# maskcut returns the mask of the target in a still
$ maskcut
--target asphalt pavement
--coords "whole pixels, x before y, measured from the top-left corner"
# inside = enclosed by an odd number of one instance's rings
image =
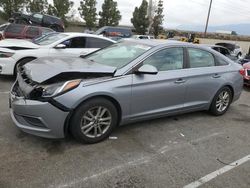
[[[12,77],[0,77],[0,187],[37,188],[42,187],[46,188],[63,187],[126,188],[157,187],[170,188],[189,187],[193,188],[197,185],[207,188],[223,187],[232,188],[250,188],[250,89],[245,88],[240,99],[231,105],[230,109],[224,116],[214,117],[205,112],[198,112],[192,113],[132,124],[117,128],[110,138],[100,143],[92,145],[84,145],[77,143],[71,136],[65,139],[55,140],[41,138],[24,133],[14,126],[11,120],[8,105],[8,92],[14,80]]]

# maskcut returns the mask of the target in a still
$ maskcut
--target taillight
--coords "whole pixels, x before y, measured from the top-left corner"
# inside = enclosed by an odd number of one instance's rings
[[[245,72],[245,68],[244,70],[243,68],[239,70],[239,73],[243,76],[245,76],[246,70]]]

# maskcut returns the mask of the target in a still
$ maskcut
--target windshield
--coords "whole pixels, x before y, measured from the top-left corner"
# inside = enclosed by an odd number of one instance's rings
[[[122,42],[124,43],[118,43],[106,48],[89,55],[85,58],[98,63],[101,64],[118,68],[118,69],[126,65],[133,60],[151,48],[151,46],[145,45],[144,44],[128,43]]]
[[[0,25],[0,31],[2,31],[9,25],[7,24],[2,24],[4,25]]]
[[[66,37],[68,36],[66,34],[58,33],[52,33],[47,35],[46,35],[38,38],[33,41],[35,44],[42,45],[48,45],[53,43]]]

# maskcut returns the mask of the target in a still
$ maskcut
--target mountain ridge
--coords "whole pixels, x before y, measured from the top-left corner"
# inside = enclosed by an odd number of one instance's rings
[[[231,31],[235,31],[238,35],[250,35],[250,23],[241,23],[239,24],[230,24],[226,25],[210,26],[208,28],[208,32],[215,32],[219,30]],[[203,32],[205,30],[205,26],[203,25],[179,25],[177,28],[177,29],[182,30],[194,31]]]

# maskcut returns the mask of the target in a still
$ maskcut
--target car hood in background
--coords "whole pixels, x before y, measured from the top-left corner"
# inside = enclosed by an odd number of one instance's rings
[[[31,42],[31,41],[19,39],[5,39],[0,41],[0,47],[5,48],[14,49],[14,50],[19,48],[22,49],[35,49],[40,48],[40,46]]]
[[[80,78],[93,77],[98,77],[106,75],[112,75],[115,73],[116,69],[115,67],[108,66],[100,64],[81,58],[72,58],[64,57],[60,58],[50,57],[46,57],[44,58],[40,58],[28,63],[23,66],[26,76],[37,83],[44,83],[52,80],[56,81],[72,79]]]

